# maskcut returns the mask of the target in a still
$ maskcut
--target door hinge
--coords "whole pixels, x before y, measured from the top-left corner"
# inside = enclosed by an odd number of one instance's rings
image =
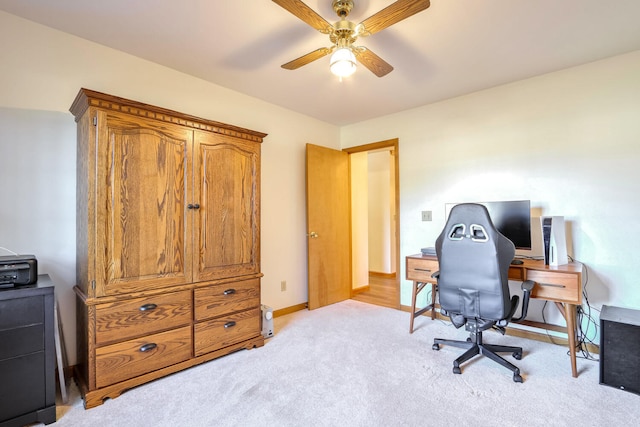
[[[98,120],[97,116],[94,116],[93,119],[93,125],[96,126],[97,126],[98,122]]]
[[[95,290],[96,288],[96,284],[95,280],[91,280],[91,286],[92,290]]]

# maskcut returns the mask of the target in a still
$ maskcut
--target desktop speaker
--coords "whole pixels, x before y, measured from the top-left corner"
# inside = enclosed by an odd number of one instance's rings
[[[265,305],[261,305],[262,313],[262,334],[264,338],[268,338],[272,337],[274,333],[273,318],[273,309]]]
[[[600,315],[600,383],[634,393],[640,394],[640,311],[609,306],[604,305]]]
[[[546,265],[556,266],[566,264],[568,263],[568,259],[566,245],[565,228],[564,217],[560,216],[540,216],[542,231],[545,266]]]

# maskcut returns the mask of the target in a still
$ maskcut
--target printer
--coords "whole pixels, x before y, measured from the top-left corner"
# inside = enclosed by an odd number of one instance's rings
[[[6,256],[0,256],[0,288],[19,286],[32,284],[36,282],[38,273],[37,268],[37,260],[34,255],[10,255]]]

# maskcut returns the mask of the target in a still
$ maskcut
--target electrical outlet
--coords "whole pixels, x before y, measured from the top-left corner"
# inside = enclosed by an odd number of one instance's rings
[[[286,290],[286,281],[282,280],[284,281],[281,281],[281,292],[285,292]]]
[[[422,211],[422,221],[432,221],[432,211]]]

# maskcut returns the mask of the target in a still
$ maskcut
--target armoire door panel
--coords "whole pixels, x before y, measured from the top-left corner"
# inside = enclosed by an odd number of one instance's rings
[[[250,274],[259,272],[259,161],[259,145],[246,143],[231,137],[196,132],[194,168],[195,192],[200,208],[196,213],[195,223],[197,244],[195,248],[198,252],[194,259],[194,280],[208,280]]]
[[[192,130],[179,126],[157,125],[152,121],[110,113],[106,118],[103,134],[99,136],[98,144],[106,144],[108,148],[97,151],[105,156],[103,169],[98,171],[107,184],[99,186],[98,203],[104,204],[98,210],[105,216],[97,219],[104,232],[98,233],[97,246],[98,258],[102,258],[101,268],[96,270],[105,278],[97,281],[98,289],[102,284],[102,295],[124,293],[191,282],[191,246],[186,237],[191,235],[189,216],[184,214],[190,185],[186,178],[192,143]]]

